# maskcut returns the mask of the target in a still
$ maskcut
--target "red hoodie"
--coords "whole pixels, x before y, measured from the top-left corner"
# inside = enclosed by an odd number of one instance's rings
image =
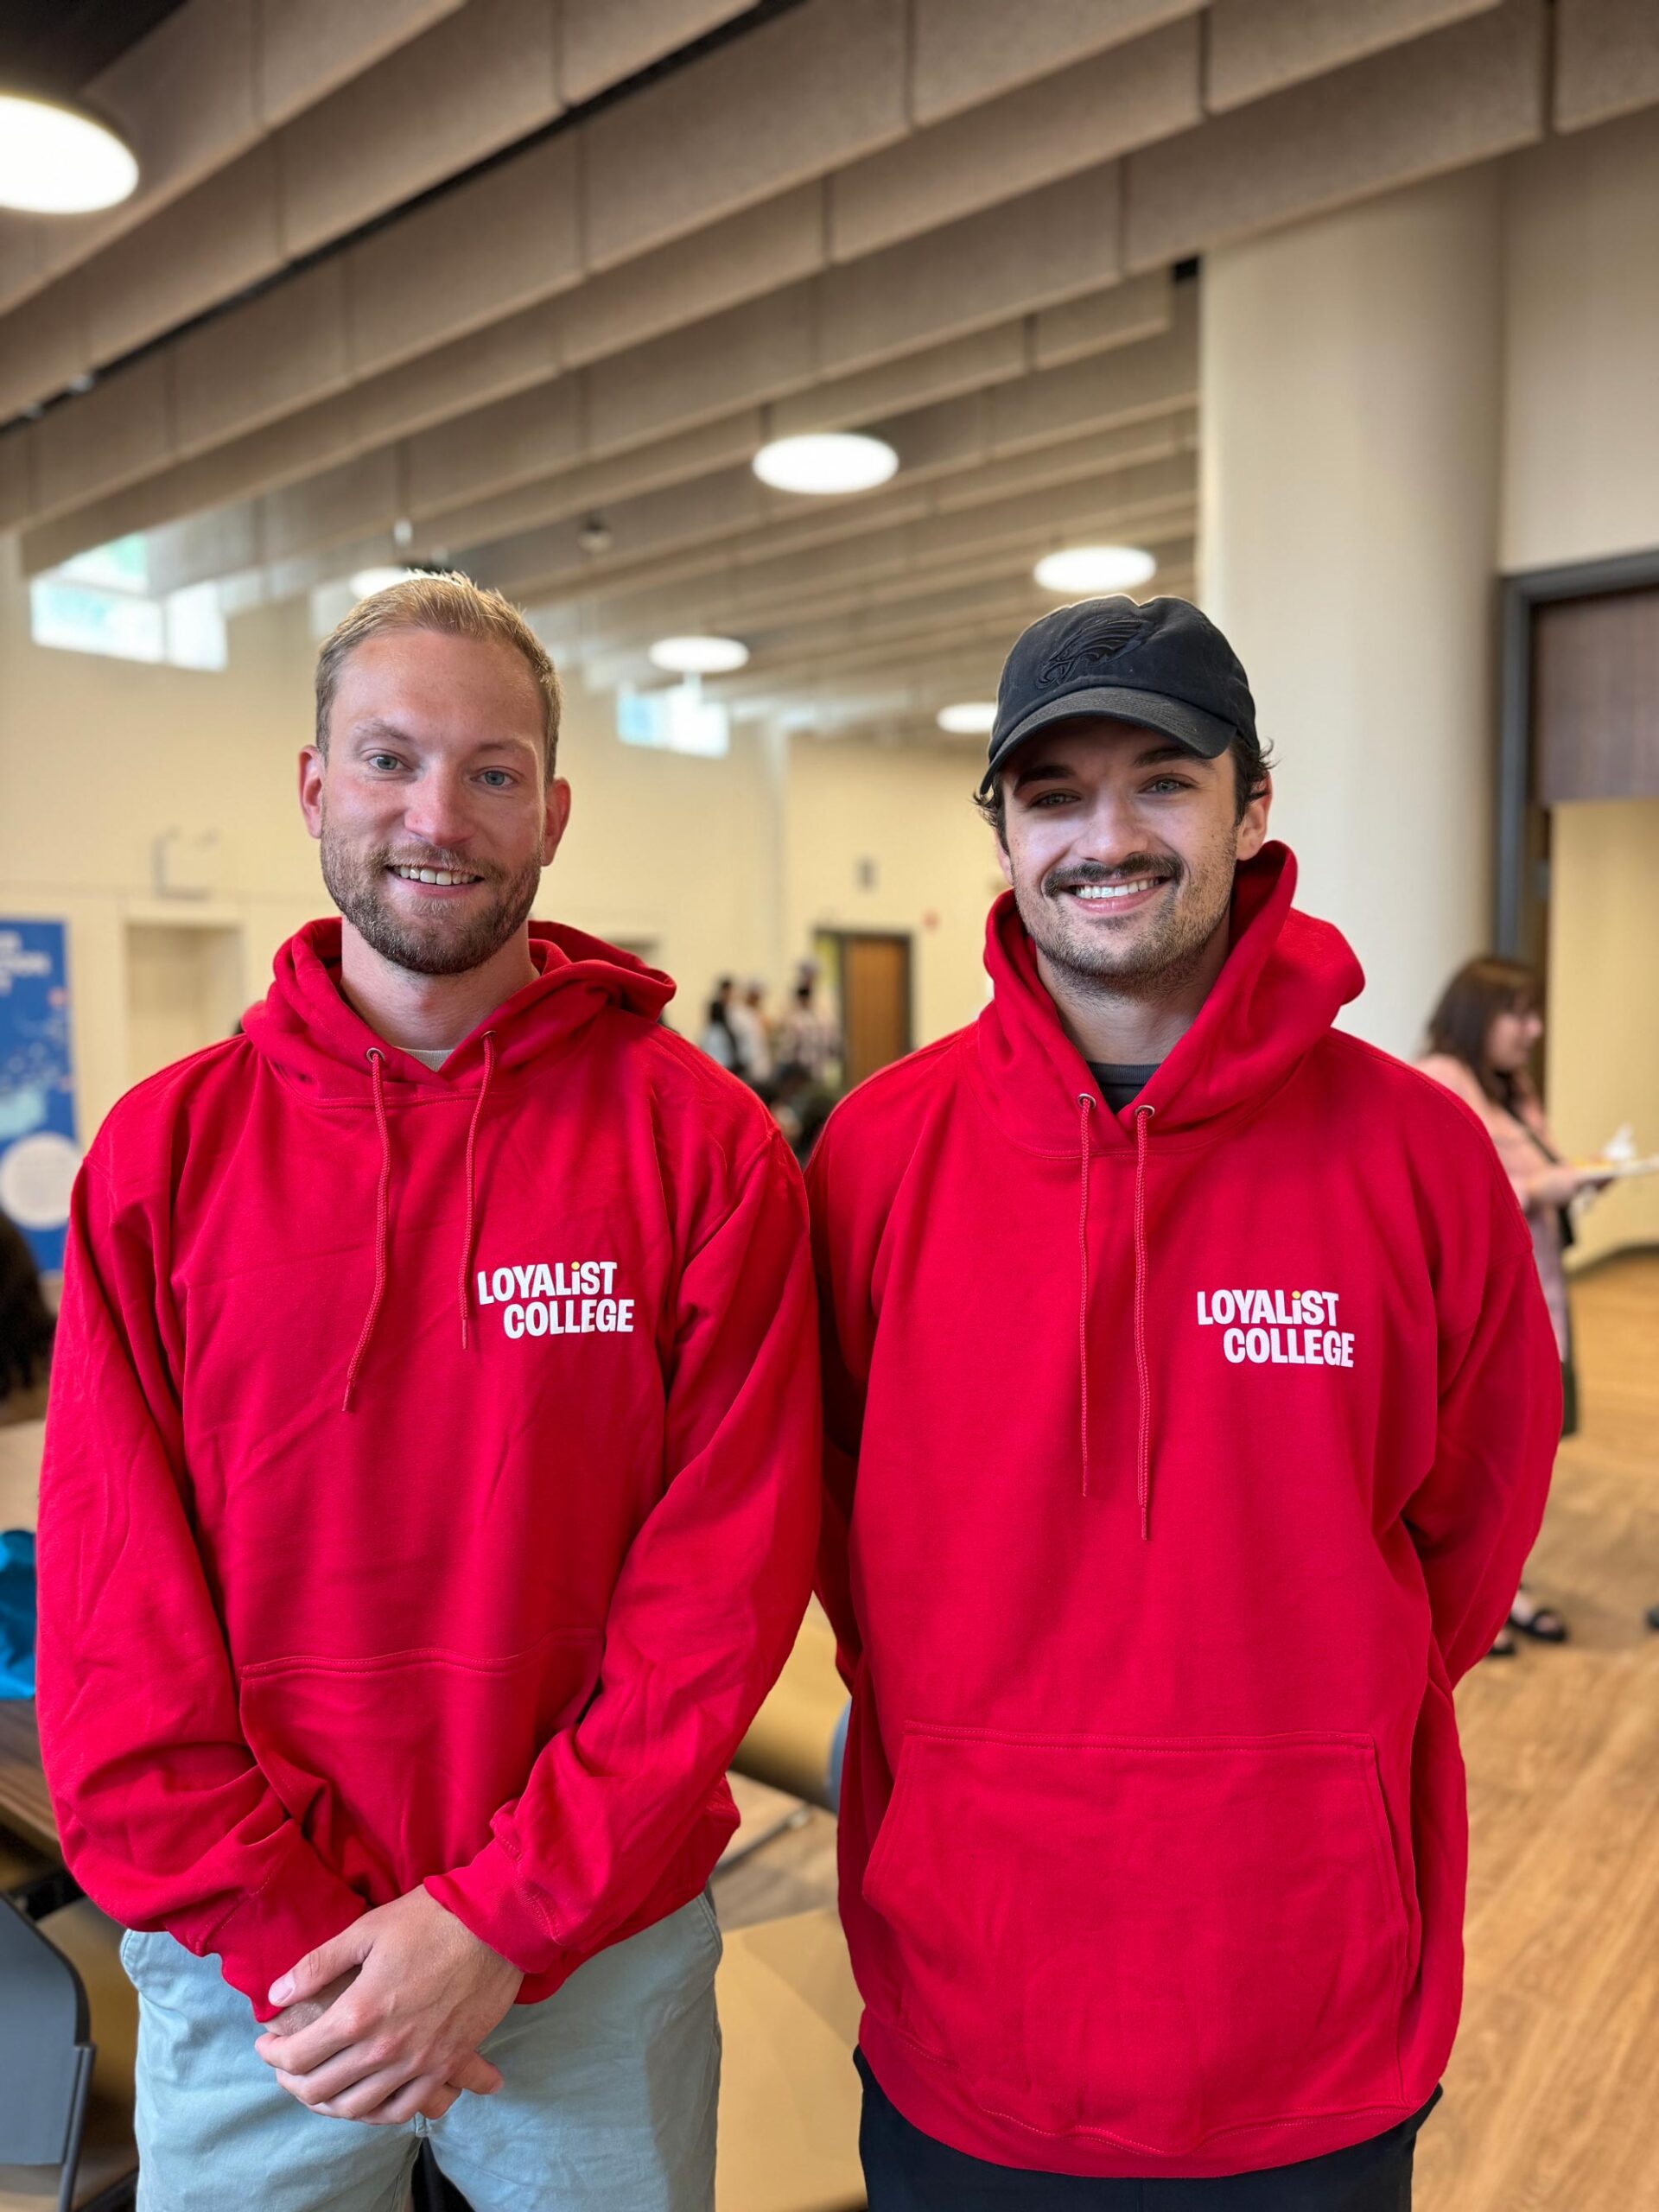
[[[360,1913],[420,1885],[526,1974],[520,2001],[543,1999],[592,1954],[693,1897],[736,1822],[723,1770],[789,1649],[806,1599],[817,1518],[817,1389],[804,1196],[792,1159],[753,1096],[657,1021],[673,986],[625,954],[563,927],[531,926],[538,978],[495,1009],[437,1072],[377,1039],[338,991],[340,925],[314,922],[285,946],[246,1037],[210,1048],[143,1083],[113,1109],[90,1152],[75,1198],[41,1484],[39,1707],[46,1763],[69,1865],[115,1918],[213,1953],[264,2019],[270,1982]]]
[[[1337,931],[1291,909],[1294,862],[1274,845],[1237,876],[1232,950],[1198,1019],[1132,1106],[1114,1118],[1061,1027],[1010,897],[992,910],[987,957],[995,997],[974,1025],[868,1081],[833,1115],[809,1170],[826,1340],[827,1494],[820,1579],[855,1699],[840,1825],[842,1911],[864,2003],[862,2048],[888,2096],[918,2128],[961,2151],[1007,2165],[1098,2176],[1208,2177],[1302,2160],[1382,2133],[1428,2100],[1451,2049],[1459,2005],[1466,1815],[1451,1689],[1502,1623],[1541,1517],[1560,1416],[1558,1363],[1523,1223],[1483,1128],[1445,1090],[1330,1025],[1363,978]]]

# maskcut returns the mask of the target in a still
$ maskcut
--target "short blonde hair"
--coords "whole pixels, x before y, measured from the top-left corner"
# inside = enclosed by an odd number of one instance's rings
[[[496,589],[480,586],[459,572],[416,575],[361,599],[322,643],[318,653],[315,672],[315,742],[326,755],[332,708],[344,664],[355,648],[374,636],[398,631],[423,631],[499,643],[518,652],[529,668],[542,701],[545,772],[550,782],[554,777],[562,710],[562,690],[553,663],[520,611]]]

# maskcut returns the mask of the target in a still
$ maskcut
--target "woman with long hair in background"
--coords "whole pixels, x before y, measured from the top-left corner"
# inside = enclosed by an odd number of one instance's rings
[[[1506,959],[1485,956],[1466,963],[1449,981],[1429,1022],[1427,1054],[1418,1063],[1422,1071],[1459,1095],[1484,1122],[1527,1219],[1540,1276],[1563,1365],[1563,1436],[1576,1433],[1578,1408],[1564,1255],[1574,1238],[1570,1207],[1583,1192],[1600,1187],[1606,1178],[1563,1160],[1548,1127],[1529,1066],[1543,1033],[1539,979],[1528,966]],[[1523,1584],[1491,1656],[1514,1656],[1516,1630],[1549,1643],[1566,1641],[1568,1628],[1558,1611],[1537,1603]]]

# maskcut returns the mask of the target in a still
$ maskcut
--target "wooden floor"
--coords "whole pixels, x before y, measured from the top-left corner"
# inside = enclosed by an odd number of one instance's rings
[[[1526,1646],[1517,1661],[1483,1662],[1459,1692],[1459,1707],[1471,1796],[1471,1866],[1465,2018],[1440,2107],[1419,2144],[1417,2212],[1659,2212],[1659,1642],[1642,1617],[1659,1599],[1659,1255],[1608,1262],[1580,1280],[1573,1294],[1582,1432],[1562,1446],[1546,1525],[1528,1576],[1530,1588],[1565,1612],[1573,1634],[1565,1649]]]
[[[1554,1495],[1529,1582],[1569,1618],[1573,1640],[1562,1649],[1526,1645],[1516,1661],[1484,1662],[1459,1692],[1472,1826],[1466,2006],[1443,2101],[1420,2139],[1415,2212],[1659,2212],[1659,1638],[1643,1625],[1645,1608],[1659,1600],[1659,1255],[1605,1263],[1574,1287],[1583,1432],[1561,1447]],[[834,1822],[817,1814],[724,1872],[715,1885],[722,1919],[729,1927],[821,1904],[834,1897]],[[761,1832],[780,1808],[774,1795],[746,1785],[746,1834]]]

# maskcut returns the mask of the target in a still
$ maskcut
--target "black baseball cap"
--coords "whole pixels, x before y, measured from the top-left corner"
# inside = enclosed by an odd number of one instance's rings
[[[1198,755],[1216,759],[1238,734],[1255,738],[1255,706],[1243,666],[1219,630],[1194,606],[1177,597],[1160,597],[1139,603],[1122,594],[1084,600],[1058,608],[1033,623],[1017,639],[1003,666],[981,797],[988,795],[995,772],[1015,747],[1045,726],[1074,716],[1127,721],[1160,733]]]

